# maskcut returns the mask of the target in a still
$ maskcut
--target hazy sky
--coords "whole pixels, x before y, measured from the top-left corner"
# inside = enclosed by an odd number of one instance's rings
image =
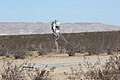
[[[62,22],[97,22],[109,24],[120,25],[120,0],[0,0],[0,22],[50,22],[55,19],[56,19]]]

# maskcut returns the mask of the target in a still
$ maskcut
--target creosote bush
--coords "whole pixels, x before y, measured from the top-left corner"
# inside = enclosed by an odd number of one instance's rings
[[[51,73],[55,71],[54,70],[56,67],[49,68],[49,70],[46,70],[47,66],[42,69],[40,69],[36,68],[31,71],[28,71],[27,73],[29,77],[33,80],[52,80],[50,76]]]
[[[21,63],[23,64],[18,65],[13,61],[4,61],[3,68],[3,72],[1,72],[2,80],[29,80],[27,79],[34,80],[52,80],[50,76],[50,74],[54,71],[55,67],[49,68],[49,70],[45,69],[47,68],[47,66],[44,68],[43,69],[35,68],[34,67],[35,64],[33,64],[26,62]]]
[[[27,52],[25,51],[16,51],[15,53],[14,51],[13,57],[14,55],[15,59],[25,59],[26,55]]]
[[[23,67],[24,63],[20,65],[15,65],[17,64],[13,65],[13,61],[6,61],[8,62],[4,61],[3,68],[3,72],[1,73],[2,77],[3,80],[24,80],[25,76],[24,75],[24,71],[22,65]]]
[[[103,65],[99,65],[101,64],[97,62],[98,63],[92,64],[87,62],[86,64],[86,61],[84,65],[81,65],[80,63],[79,68],[76,69],[72,68],[71,69],[71,74],[67,74],[69,75],[68,79],[73,80],[120,80],[120,56],[111,56],[107,62]],[[86,70],[83,70],[84,69]]]
[[[69,42],[70,43],[66,45],[67,53],[69,56],[75,56],[75,55],[78,50],[80,46],[80,44],[78,44],[78,42],[73,43],[71,39]]]
[[[73,46],[72,49],[67,49],[66,45],[64,41],[60,39],[59,42],[59,47],[62,49],[60,50],[65,49],[69,51],[67,52],[71,52],[69,56],[74,55],[74,52],[87,52],[91,55],[93,54],[97,54],[106,53],[111,54],[112,52],[116,52],[120,51],[120,31],[111,31],[107,32],[92,32],[76,33],[65,33],[63,34],[64,36],[71,45]],[[39,51],[40,55],[46,54],[52,52],[53,49],[56,49],[56,46],[54,44],[54,38],[52,34],[40,34],[38,35],[17,35],[1,36],[0,39],[0,55],[7,55],[11,54],[12,51],[22,51],[20,52],[29,51]],[[74,46],[75,45],[79,45],[78,49],[75,51]],[[8,54],[5,54],[6,53]]]

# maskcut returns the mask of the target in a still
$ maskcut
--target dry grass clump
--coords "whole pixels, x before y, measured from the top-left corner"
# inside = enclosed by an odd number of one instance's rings
[[[24,65],[24,63],[20,65],[15,65],[17,64],[13,65],[13,61],[6,61],[8,62],[4,61],[3,68],[3,72],[1,73],[2,77],[3,80],[24,80],[25,76],[23,75],[25,74],[22,66]]]
[[[111,57],[110,57],[108,61],[107,61],[105,65],[102,66],[102,68],[93,68],[92,70],[88,71],[87,70],[86,77],[88,79],[94,80],[92,79],[99,80],[119,80],[120,78],[120,56],[113,56]]]
[[[52,80],[51,76],[49,75],[53,72],[55,71],[53,70],[57,67],[47,68],[47,66],[42,69],[40,69],[36,68],[31,71],[27,71],[27,75],[29,76],[31,80]]]
[[[1,76],[2,80],[52,80],[50,76],[51,72],[53,72],[55,68],[55,67],[51,68],[50,67],[48,71],[47,68],[46,70],[47,66],[44,68],[43,69],[35,68],[34,67],[35,64],[32,64],[27,62],[23,62],[23,63],[19,65],[15,64],[15,62],[13,61],[4,61],[3,68],[3,72],[1,72]]]
[[[52,80],[50,76],[48,75],[50,75],[50,71],[48,71],[44,69],[40,70],[41,69],[35,69],[34,71],[26,73],[28,74],[28,75],[31,79],[32,80]]]
[[[68,78],[68,79],[73,80],[78,80],[83,79],[83,77],[85,73],[83,69],[82,70],[82,65],[79,65],[79,68],[75,69],[76,68],[71,67],[71,72],[70,76],[67,72],[67,75],[69,75]]]
[[[103,65],[100,65],[98,62],[94,64],[88,63],[88,62],[83,65],[82,66],[80,63],[79,68],[76,69],[72,68],[71,69],[71,75],[70,73],[68,79],[73,80],[120,80],[120,56],[113,56],[111,57],[110,57],[108,61],[105,61],[107,62]]]

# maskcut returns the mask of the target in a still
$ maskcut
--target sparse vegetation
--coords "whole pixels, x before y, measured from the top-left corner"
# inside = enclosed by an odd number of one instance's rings
[[[20,65],[13,64],[13,61],[4,61],[3,68],[3,72],[1,73],[2,77],[3,80],[25,80],[24,77],[25,79],[23,67],[24,63]]]
[[[87,62],[86,61],[84,65],[81,65],[80,63],[79,68],[75,69],[71,67],[71,74],[67,74],[69,75],[68,79],[73,80],[119,80],[120,78],[120,56],[113,56],[111,57],[110,57],[108,61],[103,65],[101,65],[97,62],[98,63],[92,64]]]
[[[69,43],[67,45],[61,40],[58,41],[60,51],[62,51],[64,49],[69,56],[75,56],[76,53],[89,53],[89,55],[96,54],[106,53],[109,55],[110,55],[114,52],[119,52],[120,50],[120,31],[114,31],[110,32],[102,32],[80,33],[64,34],[64,35],[67,39]],[[44,34],[46,35],[35,35],[9,36],[4,36],[0,37],[0,42],[1,40],[0,47],[0,55],[3,56],[10,57],[11,55],[17,59],[24,59],[30,54],[27,54],[34,51],[38,55],[45,55],[51,52],[55,49],[54,40],[53,36],[49,34]],[[119,80],[120,78],[120,56],[113,56],[103,65],[98,62],[94,64],[88,63],[90,62],[85,61],[85,64],[80,64],[78,68],[76,69],[72,67],[71,68],[71,74],[65,72],[66,75],[69,76],[68,79],[73,80]],[[2,77],[3,80],[24,80],[26,79],[26,75],[32,80],[52,80],[50,76],[51,72],[54,71],[54,68],[49,69],[51,70],[42,69],[38,69],[24,70],[23,68],[24,63],[20,65],[14,64],[13,63],[14,62],[9,62],[5,62],[3,66],[3,72],[1,73]],[[29,55],[32,56],[32,54]],[[17,45],[16,43],[17,41]]]
[[[71,56],[75,56],[76,53],[80,46],[81,45],[75,43],[73,44],[69,44],[66,46],[67,52],[68,55]]]
[[[64,49],[66,49],[66,53],[67,51],[69,56],[74,55],[73,53],[80,52],[88,52],[90,55],[95,54],[106,53],[111,54],[112,52],[116,52],[120,51],[120,31],[113,31],[109,32],[91,32],[79,33],[75,33],[63,34],[66,38],[70,44],[71,46],[68,45],[67,48],[65,42],[63,40],[59,40],[58,45],[59,43],[59,49],[60,51]],[[54,38],[52,34],[46,34],[42,35],[19,35],[5,36],[1,36],[0,39],[0,55],[16,54],[13,52],[16,51],[20,51],[22,54],[22,52],[33,51],[39,51],[39,53],[37,54],[41,55],[46,54],[51,52],[55,49],[56,49],[54,41]]]
[[[20,51],[16,51],[13,56],[16,58],[14,59],[25,59],[26,54],[27,52]]]
[[[27,72],[28,76],[32,79],[30,80],[52,80],[50,76],[50,75],[52,71],[50,69],[49,71],[44,68],[42,70],[35,68],[34,70]]]
[[[71,67],[71,73],[64,72],[65,75],[69,77],[67,78],[70,80],[119,80],[120,78],[120,56],[111,55],[111,57],[103,64],[101,64],[100,60],[95,63],[90,63],[84,56],[84,64],[78,64],[80,65],[76,68],[77,67]],[[34,80],[52,80],[51,73],[55,71],[53,70],[57,67],[48,68],[47,66],[44,68],[34,68],[34,65],[36,64],[30,64],[32,63],[25,62],[21,64],[16,64],[16,62],[12,61],[4,61],[3,68],[2,73],[1,71],[2,79],[5,80],[27,80],[25,79]]]
[[[49,70],[45,69],[47,68],[47,66],[44,68],[43,69],[35,68],[34,67],[35,64],[27,63],[29,62],[24,62],[21,64],[17,64],[13,61],[4,61],[3,68],[2,73],[1,71],[2,80],[28,80],[26,79],[35,80],[52,80],[50,76],[49,75],[53,72],[54,72],[55,67],[49,68]]]

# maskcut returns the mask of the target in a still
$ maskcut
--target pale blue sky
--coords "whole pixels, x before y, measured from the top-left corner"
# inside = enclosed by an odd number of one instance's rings
[[[120,0],[0,0],[0,22],[49,22],[55,19],[56,19],[62,22],[98,22],[103,23],[116,25],[120,25]]]

